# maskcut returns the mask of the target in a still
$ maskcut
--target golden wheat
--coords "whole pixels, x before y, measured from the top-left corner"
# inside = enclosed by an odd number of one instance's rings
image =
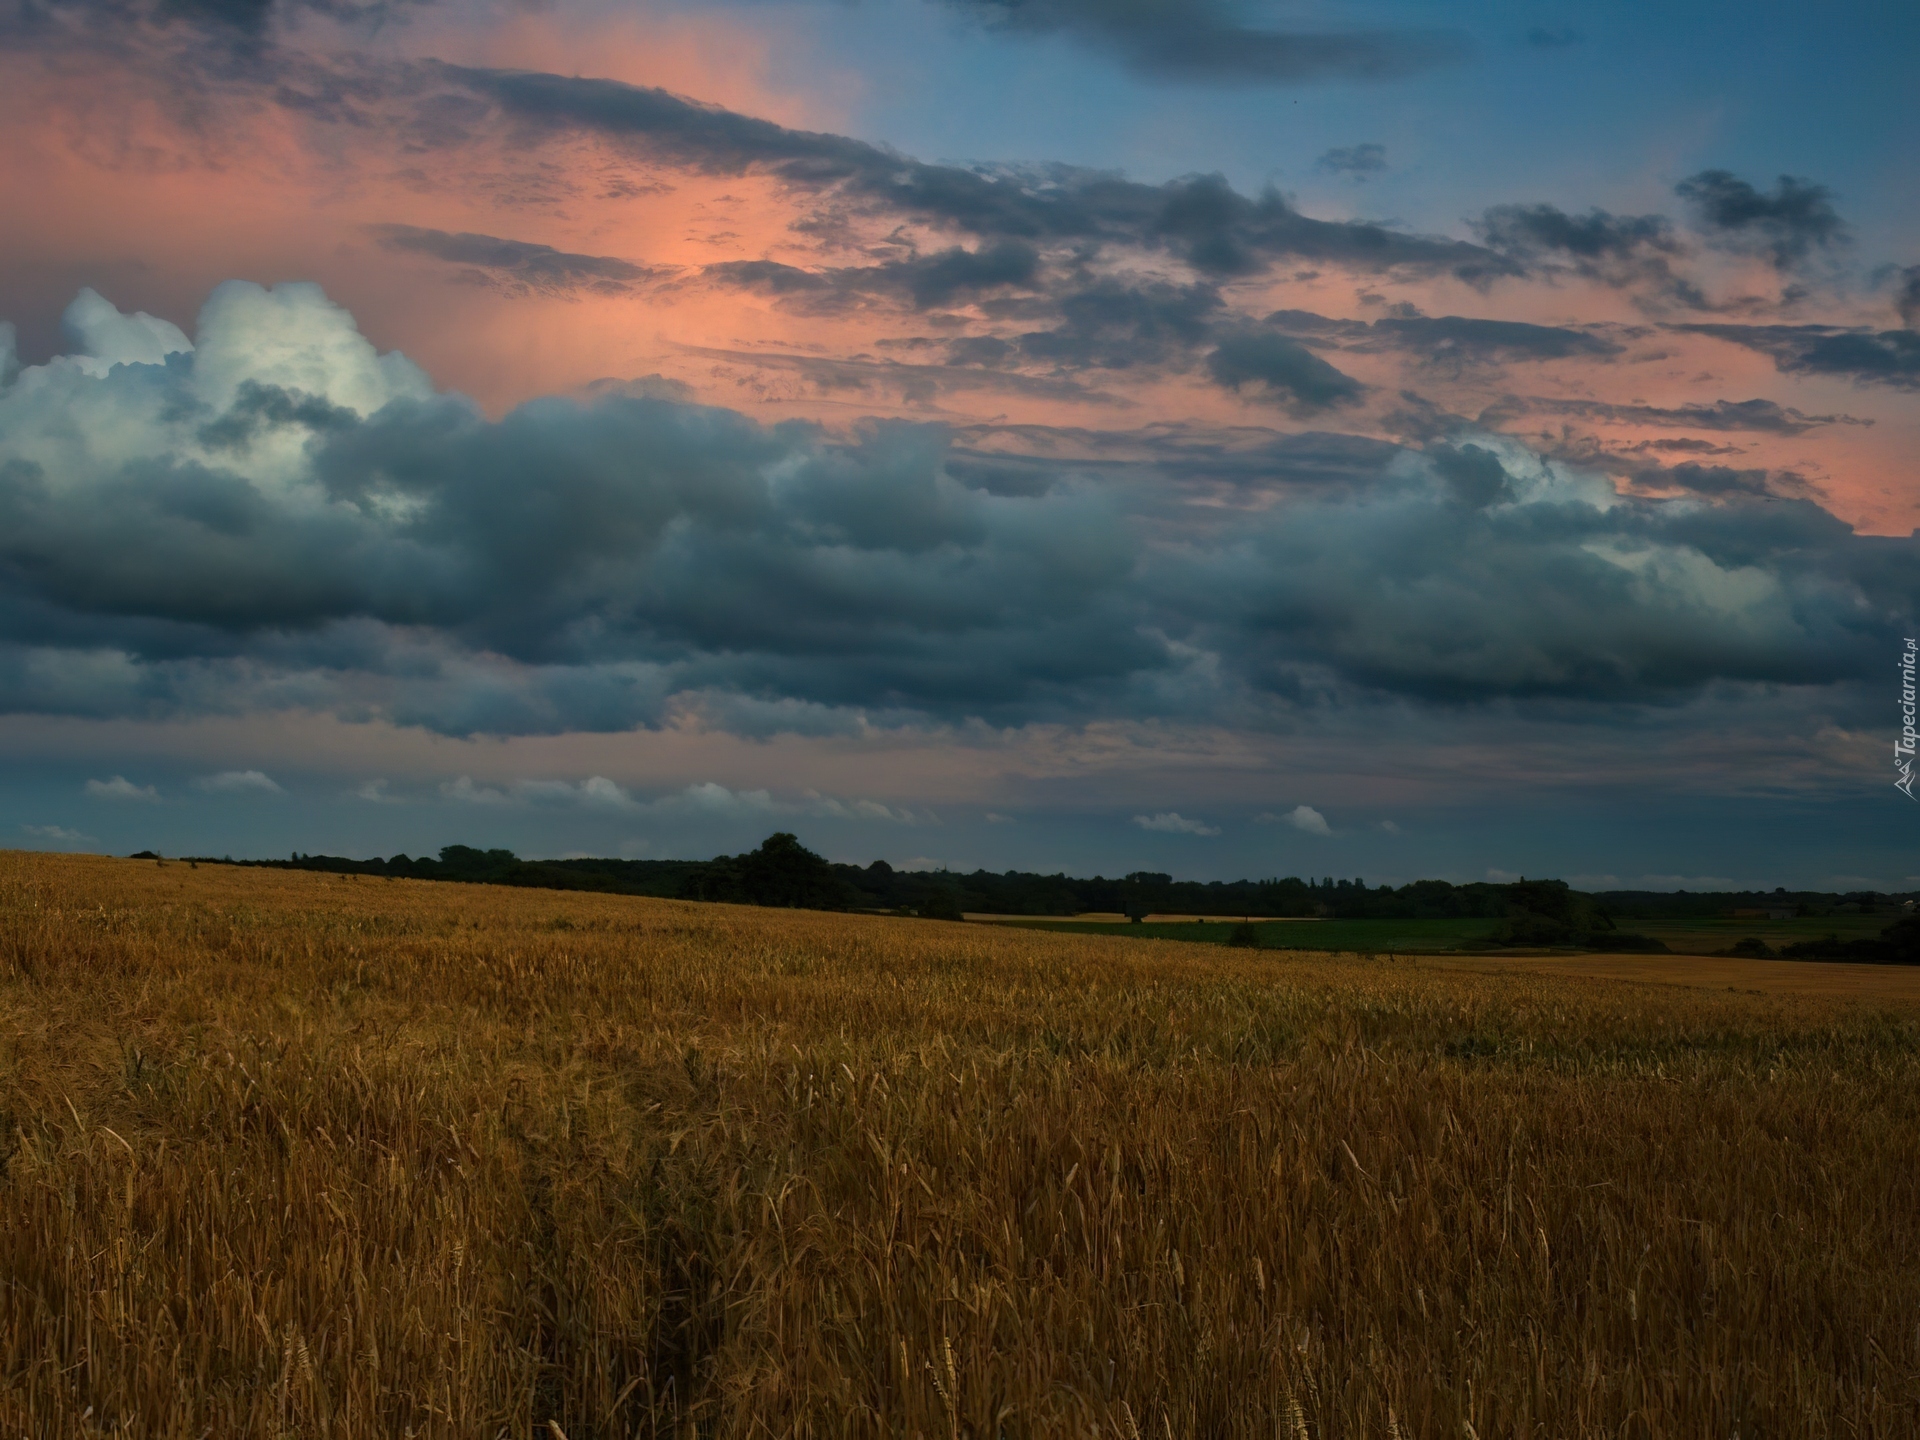
[[[0,860],[0,1432],[34,1436],[959,1436],[1912,1437],[1920,1428],[1920,1015],[1906,1002],[1751,994],[908,921],[17,853]]]

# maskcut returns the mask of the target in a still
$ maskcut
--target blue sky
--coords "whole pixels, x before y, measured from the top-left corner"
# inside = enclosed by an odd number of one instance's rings
[[[820,73],[857,79],[843,90],[854,134],[926,158],[1068,163],[1117,168],[1150,180],[1218,169],[1246,191],[1271,183],[1317,201],[1397,217],[1420,229],[1448,229],[1487,206],[1525,196],[1574,208],[1658,206],[1678,178],[1712,166],[1768,178],[1781,172],[1814,175],[1840,193],[1864,239],[1890,245],[1909,240],[1920,212],[1910,158],[1920,137],[1920,107],[1907,80],[1920,42],[1920,15],[1894,3],[1820,8],[1790,3],[1641,5],[1419,4],[1248,7],[1243,16],[1279,25],[1458,31],[1469,47],[1461,59],[1385,83],[1332,78],[1282,85],[1147,76],[1072,34],[1024,34],[990,26],[942,4],[754,3],[741,7],[782,36],[775,82],[799,90]],[[1369,142],[1386,145],[1390,164],[1360,196],[1350,181],[1314,168],[1327,150]]]

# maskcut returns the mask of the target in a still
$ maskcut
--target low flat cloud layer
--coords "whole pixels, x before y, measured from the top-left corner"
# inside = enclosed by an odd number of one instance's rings
[[[1184,816],[1177,812],[1163,812],[1151,815],[1134,815],[1133,824],[1144,830],[1175,835],[1212,836],[1220,834],[1220,828],[1206,824],[1203,820]]]
[[[280,795],[285,792],[271,777],[259,770],[229,770],[199,777],[194,782],[197,788],[210,793],[229,794]]]
[[[513,293],[571,294],[583,291],[600,294],[626,293],[635,282],[651,278],[657,272],[618,258],[564,252],[546,245],[468,232],[453,234],[438,230],[401,224],[371,226],[371,233],[386,249],[422,255],[459,267],[460,276],[467,282],[498,287]]]
[[[1347,175],[1359,181],[1387,169],[1386,148],[1379,143],[1369,142],[1356,145],[1332,148],[1321,155],[1316,162],[1316,168],[1324,172]]]
[[[104,780],[90,779],[85,783],[84,792],[89,798],[110,801],[154,802],[159,798],[156,788],[151,785],[139,785],[118,774]]]
[[[1136,71],[1158,79],[1189,82],[1283,84],[1335,78],[1385,80],[1456,62],[1470,54],[1470,45],[1460,33],[1442,29],[1275,29],[1248,22],[1232,0],[947,0],[987,24],[1016,31],[1064,34],[1112,53]]]
[[[1833,375],[1865,383],[1910,390],[1920,387],[1920,332],[1911,329],[1881,331],[1816,324],[1696,324],[1684,328],[1769,355],[1782,372]]]

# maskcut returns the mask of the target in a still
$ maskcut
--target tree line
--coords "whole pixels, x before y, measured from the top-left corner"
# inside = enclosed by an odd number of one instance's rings
[[[1488,944],[1604,946],[1609,949],[1663,949],[1660,943],[1620,927],[1621,919],[1722,913],[1729,908],[1771,908],[1806,915],[1899,910],[1899,898],[1868,891],[1839,895],[1804,892],[1581,892],[1556,879],[1454,884],[1436,879],[1370,887],[1363,879],[1290,877],[1226,882],[1179,881],[1163,872],[1137,871],[1115,878],[978,870],[971,873],[897,870],[882,860],[863,867],[829,862],[783,831],[749,852],[702,861],[599,858],[527,861],[509,850],[450,845],[433,857],[349,858],[295,853],[288,859],[236,863],[369,876],[467,882],[834,911],[882,911],[953,920],[967,913],[1043,916],[1106,912],[1141,920],[1153,913],[1229,918],[1486,919],[1495,921]],[[1795,958],[1905,962],[1916,922],[1869,941],[1811,941],[1788,947]]]
[[[1362,879],[1293,877],[1223,882],[1176,881],[1169,873],[1139,871],[1115,878],[978,870],[971,873],[897,870],[883,860],[863,866],[828,862],[785,832],[772,835],[752,852],[705,861],[596,858],[527,861],[509,850],[447,845],[434,857],[396,856],[363,860],[295,852],[288,860],[207,861],[369,876],[495,884],[828,910],[886,910],[955,917],[967,912],[1038,916],[1104,912],[1140,919],[1151,913],[1181,913],[1226,918],[1501,918],[1514,906],[1514,886],[1419,881],[1403,887],[1369,887]],[[1530,905],[1567,918],[1573,913],[1565,902],[1548,902],[1544,890]],[[1549,881],[1522,883],[1530,886],[1567,887]]]

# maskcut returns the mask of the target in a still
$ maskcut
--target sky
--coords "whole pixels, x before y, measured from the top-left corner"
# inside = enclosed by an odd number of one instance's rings
[[[1908,82],[1920,13],[1903,4],[1237,3],[1219,0],[0,0],[0,847],[230,856],[421,854],[458,842],[545,856],[709,857],[788,829],[831,859],[930,868],[1473,880],[1552,874],[1589,888],[1920,888],[1920,808],[1897,788],[1904,647],[1920,630],[1920,92]]]

